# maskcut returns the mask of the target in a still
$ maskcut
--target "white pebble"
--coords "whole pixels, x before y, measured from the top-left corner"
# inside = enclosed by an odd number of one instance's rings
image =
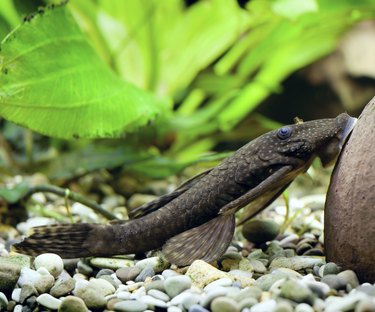
[[[126,291],[121,291],[117,293],[117,298],[119,299],[126,300],[130,299],[131,295],[131,293]]]
[[[140,300],[145,303],[151,308],[155,307],[166,308],[167,306],[167,305],[164,301],[160,300],[148,295],[145,295],[141,297]]]
[[[182,309],[176,306],[170,306],[169,308],[168,306],[167,312],[182,312]]]
[[[232,284],[232,280],[230,278],[224,277],[225,278],[221,278],[210,283],[204,287],[204,291],[207,292],[208,292],[213,289],[220,286],[231,286]]]
[[[34,266],[37,270],[38,269],[43,267],[47,269],[49,273],[55,277],[55,278],[59,275],[60,275],[63,270],[64,266],[63,261],[61,257],[55,254],[51,253],[46,253],[40,255],[35,258],[34,262]]]
[[[14,307],[13,312],[22,312],[23,306],[19,304],[18,304]]]
[[[62,302],[62,301],[48,294],[43,294],[38,297],[37,297],[36,301],[43,306],[53,310],[57,310],[60,306]]]
[[[20,300],[21,288],[15,288],[12,293],[11,296],[12,300],[17,301],[15,302],[20,302]]]
[[[250,311],[253,312],[258,312],[273,311],[276,307],[276,302],[274,299],[270,299],[265,301],[264,301],[260,303],[256,304],[252,307],[251,307]]]

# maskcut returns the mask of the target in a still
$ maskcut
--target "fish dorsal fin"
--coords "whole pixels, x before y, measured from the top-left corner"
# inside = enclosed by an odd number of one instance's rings
[[[171,193],[163,195],[156,199],[150,202],[129,211],[129,218],[133,219],[142,217],[162,207],[186,191],[199,181],[203,177],[207,175],[212,169],[212,168],[197,175],[186,181]]]
[[[168,261],[179,266],[183,266],[190,265],[195,260],[200,259],[206,261],[208,263],[218,259],[227,249],[233,238],[235,226],[235,218],[233,214],[231,215],[222,215],[204,224],[186,231],[169,239],[163,247],[163,252]]]

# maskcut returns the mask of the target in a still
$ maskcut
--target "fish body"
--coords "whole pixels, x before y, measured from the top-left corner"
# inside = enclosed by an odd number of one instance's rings
[[[235,227],[235,212],[247,205],[247,220],[265,208],[282,193],[299,174],[306,171],[315,157],[320,157],[324,166],[333,161],[339,153],[344,141],[354,126],[356,119],[346,114],[341,114],[335,118],[315,120],[286,126],[267,133],[246,144],[216,167],[207,171],[188,181],[174,191],[136,209],[132,213],[134,219],[122,223],[106,225],[90,224],[77,224],[45,226],[33,228],[33,234],[14,246],[15,251],[35,255],[46,252],[53,252],[65,258],[96,256],[105,256],[145,252],[162,247],[165,255],[170,262],[179,265],[187,265],[196,259],[202,259],[208,262],[218,259],[226,250],[232,239]]]

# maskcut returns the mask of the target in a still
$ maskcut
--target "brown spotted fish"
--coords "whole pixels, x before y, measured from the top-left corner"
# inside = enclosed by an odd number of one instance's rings
[[[32,234],[14,246],[15,251],[31,255],[36,255],[48,252],[55,253],[64,258],[117,255],[139,253],[160,248],[170,262],[181,266],[190,264],[198,258],[210,262],[219,259],[231,243],[235,228],[235,213],[243,207],[247,206],[247,219],[252,217],[264,209],[278,197],[299,174],[307,170],[315,157],[319,157],[323,165],[327,165],[337,157],[346,138],[353,128],[357,120],[344,113],[335,118],[317,120],[289,125],[267,133],[255,139],[241,148],[216,167],[206,171],[189,180],[172,192],[134,210],[130,221],[110,225],[88,224],[69,224],[35,227]]]

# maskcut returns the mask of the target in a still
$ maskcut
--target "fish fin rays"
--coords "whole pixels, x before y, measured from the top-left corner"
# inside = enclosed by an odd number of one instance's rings
[[[185,266],[190,264],[195,260],[200,259],[209,263],[219,258],[227,249],[233,238],[235,226],[235,216],[233,215],[222,215],[211,220],[204,224],[179,234],[168,240],[163,247],[163,252],[168,261],[179,266]]]
[[[139,218],[157,210],[165,205],[182,194],[203,178],[205,176],[213,169],[211,168],[197,175],[186,181],[171,193],[163,195],[156,199],[139,207],[133,209],[129,211],[129,217],[132,219]]]

